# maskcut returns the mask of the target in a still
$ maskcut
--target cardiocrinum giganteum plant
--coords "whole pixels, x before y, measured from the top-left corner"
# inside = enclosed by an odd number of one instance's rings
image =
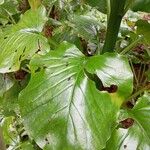
[[[46,150],[121,150],[125,149],[140,150],[150,150],[150,84],[149,79],[150,67],[149,63],[150,59],[150,1],[138,0],[87,0],[83,1],[75,0],[1,0],[0,3],[0,105],[0,123],[1,127],[0,132],[0,150],[20,150],[37,150],[41,149]]]

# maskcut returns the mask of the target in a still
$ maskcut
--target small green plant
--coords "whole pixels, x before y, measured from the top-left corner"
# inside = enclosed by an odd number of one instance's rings
[[[147,150],[150,148],[150,85],[149,78],[150,68],[149,63],[150,59],[150,18],[149,14],[150,10],[150,1],[118,0],[87,0],[83,1],[73,0],[0,0],[0,106],[0,117],[1,121],[0,140],[0,149],[23,150],[118,150],[126,149],[129,141],[135,143],[134,149]]]

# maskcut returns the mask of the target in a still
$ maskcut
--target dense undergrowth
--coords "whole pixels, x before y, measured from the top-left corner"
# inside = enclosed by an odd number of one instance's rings
[[[0,150],[61,150],[114,150],[133,149],[129,143],[134,143],[134,149],[141,150],[150,150],[150,38],[150,0],[48,0],[0,0],[0,123],[1,127],[0,132]]]

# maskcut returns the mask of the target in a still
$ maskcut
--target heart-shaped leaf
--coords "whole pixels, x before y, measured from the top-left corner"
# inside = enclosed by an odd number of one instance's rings
[[[60,45],[58,49],[44,56],[36,55],[31,62],[32,76],[28,86],[20,93],[20,106],[21,114],[24,120],[24,124],[29,135],[36,140],[37,143],[42,147],[47,144],[42,145],[37,141],[44,140],[49,145],[49,149],[91,149],[95,150],[104,148],[106,145],[106,141],[110,138],[111,134],[115,127],[117,115],[121,104],[132,91],[132,74],[127,60],[118,54],[107,54],[96,56],[89,58],[84,56],[74,45],[65,42]],[[91,80],[89,74],[93,73],[100,77],[102,84],[109,86],[107,83],[109,80],[119,88],[113,93],[107,92],[107,86],[105,90],[101,89],[99,91],[96,87],[96,80],[95,83]],[[126,97],[123,96],[120,91],[123,91],[126,90]],[[117,82],[118,75],[123,78]],[[121,72],[116,72],[120,67]],[[116,66],[117,61],[120,65]],[[123,89],[125,85],[125,89]]]

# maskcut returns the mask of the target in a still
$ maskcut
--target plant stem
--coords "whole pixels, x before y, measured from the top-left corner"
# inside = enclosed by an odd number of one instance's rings
[[[139,85],[139,80],[138,82],[137,76],[135,72],[135,71],[132,60],[130,59],[129,58],[130,65],[135,79],[137,86]]]
[[[107,29],[106,37],[103,49],[103,53],[108,52],[112,52],[114,49],[116,42],[120,26],[122,18],[123,18],[124,14],[124,8],[126,1],[127,0],[110,0],[111,8],[108,24]]]
[[[111,8],[110,1],[110,0],[107,0],[107,22],[108,22],[110,15]]]

